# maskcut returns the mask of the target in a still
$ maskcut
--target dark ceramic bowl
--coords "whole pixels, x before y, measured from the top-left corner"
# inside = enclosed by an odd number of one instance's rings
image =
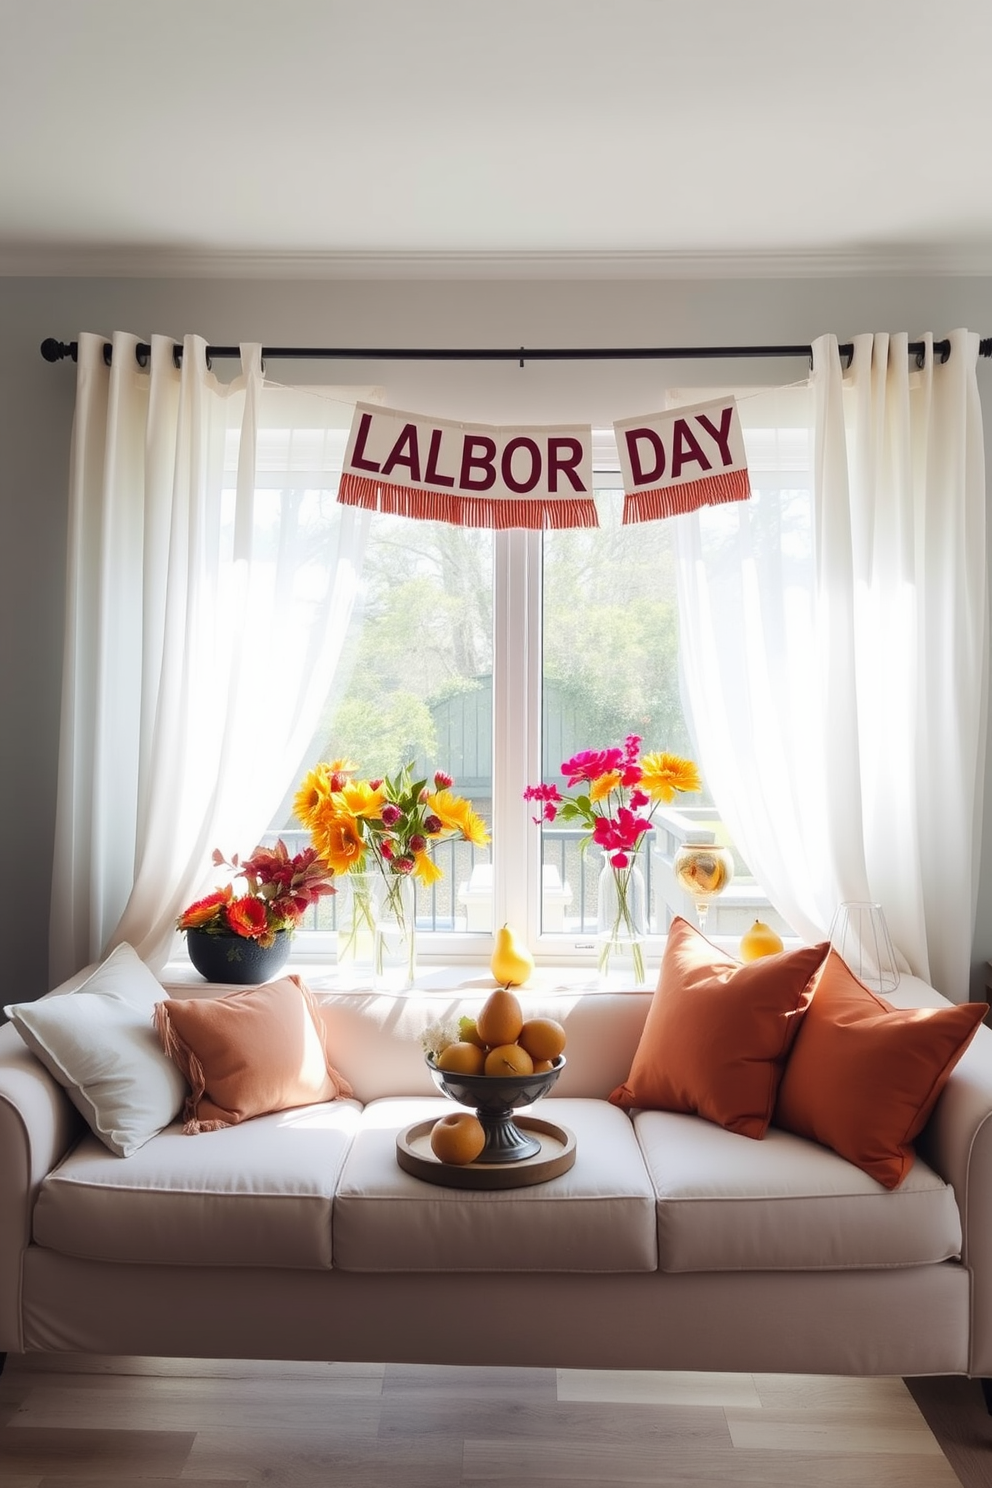
[[[473,1108],[487,1135],[486,1147],[476,1162],[483,1163],[515,1161],[538,1155],[542,1146],[536,1138],[521,1131],[512,1120],[512,1111],[530,1105],[544,1096],[553,1088],[566,1064],[565,1056],[559,1055],[550,1071],[529,1075],[495,1076],[461,1074],[438,1070],[433,1055],[427,1054],[426,1061],[432,1079],[439,1090],[458,1104]]]
[[[185,932],[189,958],[195,968],[207,981],[249,985],[262,983],[279,973],[287,961],[291,946],[291,933],[285,930],[276,932],[274,944],[270,947],[262,947],[256,941],[231,934],[215,935],[200,929],[192,929]]]

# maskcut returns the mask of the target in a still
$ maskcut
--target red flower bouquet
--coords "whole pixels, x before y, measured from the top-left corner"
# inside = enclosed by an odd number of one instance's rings
[[[321,898],[337,891],[332,883],[333,873],[313,846],[292,857],[280,838],[274,848],[257,847],[249,858],[241,861],[237,854],[229,861],[216,849],[213,854],[213,862],[228,869],[244,882],[241,893],[236,893],[234,884],[229,884],[192,903],[177,919],[177,928],[182,931],[200,930],[213,935],[235,935],[267,947],[272,946],[278,931],[294,931],[305,912]]]

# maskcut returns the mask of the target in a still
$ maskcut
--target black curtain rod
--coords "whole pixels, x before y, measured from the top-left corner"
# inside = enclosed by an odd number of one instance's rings
[[[526,361],[585,360],[764,358],[812,358],[812,347],[808,345],[766,345],[762,346],[593,348],[483,348],[391,348],[332,348],[262,347],[262,360],[335,360],[339,359],[386,360],[488,361],[517,360],[522,368]],[[77,361],[78,343],[46,338],[39,348],[45,360],[53,363],[68,358]],[[241,353],[239,346],[208,346],[206,350],[208,365],[213,359],[239,358]],[[922,366],[925,354],[925,342],[909,342],[908,350]],[[944,363],[950,355],[950,340],[933,342],[934,351]],[[146,366],[151,349],[147,343],[138,343],[135,349],[138,365]],[[980,340],[980,356],[992,358],[992,336]],[[839,345],[840,356],[850,359],[853,355],[853,342]],[[110,366],[112,355],[111,343],[104,343],[104,362]],[[181,365],[182,346],[177,344],[173,352],[174,364]]]

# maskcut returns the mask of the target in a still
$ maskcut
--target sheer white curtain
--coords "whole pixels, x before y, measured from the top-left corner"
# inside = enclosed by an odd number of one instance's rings
[[[987,605],[984,450],[976,372],[978,336],[959,330],[945,364],[934,360],[930,335],[922,369],[908,354],[908,334],[857,336],[851,366],[843,368],[835,336],[816,341],[809,387],[739,398],[755,494],[750,502],[677,519],[683,683],[705,777],[742,853],[780,911],[804,937],[823,937],[841,900],[878,900],[903,964],[955,1000],[967,1000],[976,902],[986,727]]]
[[[264,385],[259,346],[243,346],[241,376],[225,386],[207,369],[205,341],[189,335],[177,371],[171,337],[152,337],[149,370],[137,366],[135,335],[115,334],[110,369],[103,360],[103,336],[81,335],[70,472],[66,634],[49,969],[56,983],[126,939],[155,967],[167,959],[177,914],[205,885],[212,849],[246,854],[265,831],[313,732],[336,665],[360,571],[369,518],[334,502],[334,470],[352,413],[348,394],[304,397]]]

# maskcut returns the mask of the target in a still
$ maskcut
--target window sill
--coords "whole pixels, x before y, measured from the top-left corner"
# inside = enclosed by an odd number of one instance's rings
[[[488,995],[498,984],[487,966],[467,962],[419,966],[414,987],[407,992],[382,995],[425,996],[461,991]],[[314,992],[350,992],[363,995],[374,991],[369,971],[353,972],[324,959],[296,955],[286,965],[280,975],[298,974]],[[520,991],[524,996],[568,994],[588,994],[622,990],[600,988],[596,969],[570,966],[539,966]],[[160,976],[166,987],[187,988],[225,987],[232,992],[237,990],[237,984],[207,983],[184,956],[169,962]],[[653,991],[657,980],[657,968],[649,968],[646,987],[632,991]]]
[[[639,988],[601,987],[595,966],[570,964],[539,963],[521,991],[524,996],[585,995],[629,992],[633,994],[653,993],[658,979],[659,961],[648,960],[645,986]],[[408,993],[396,995],[424,996],[461,991],[487,995],[497,984],[487,962],[438,961],[420,962],[415,985]],[[299,974],[314,992],[352,992],[362,995],[375,991],[368,968],[357,972],[348,968],[339,968],[331,958],[298,947],[281,974]],[[206,983],[184,955],[179,955],[166,965],[161,978],[165,986],[181,988],[225,987],[230,991],[237,991],[237,984]],[[738,937],[713,937],[713,945],[736,957]]]

